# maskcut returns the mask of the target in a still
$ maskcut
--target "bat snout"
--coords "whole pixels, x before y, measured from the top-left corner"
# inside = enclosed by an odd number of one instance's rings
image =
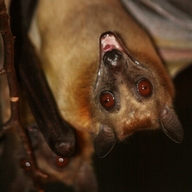
[[[108,70],[112,72],[113,73],[123,72],[122,71],[125,65],[126,61],[126,60],[123,56],[122,52],[120,52],[120,51],[116,49],[112,49],[111,51],[108,51],[104,54],[103,59],[104,66],[108,68]]]
[[[105,52],[110,51],[113,49],[118,49],[116,50],[122,51],[124,50],[118,37],[112,32],[108,31],[108,32],[103,33],[100,38],[100,50],[102,54],[102,56]]]

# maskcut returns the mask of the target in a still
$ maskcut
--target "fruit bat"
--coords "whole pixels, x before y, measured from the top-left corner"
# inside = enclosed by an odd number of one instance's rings
[[[26,130],[28,134],[30,139],[33,152],[38,168],[44,173],[44,177],[40,177],[38,180],[38,187],[46,188],[46,184],[61,183],[65,185],[65,187],[69,186],[73,187],[74,191],[81,192],[90,191],[96,191],[97,187],[96,179],[91,166],[90,153],[85,154],[87,150],[91,147],[87,146],[81,154],[81,156],[79,156],[68,158],[63,158],[55,154],[49,147],[45,141],[36,124],[32,124],[27,126]],[[30,174],[30,163],[28,162],[27,155],[22,142],[20,138],[17,133],[17,129],[13,128],[8,130],[4,136],[1,140],[0,145],[2,149],[0,156],[1,163],[0,167],[1,173],[0,177],[1,189],[3,191],[18,192],[23,191],[38,191],[36,185],[34,185],[33,179]],[[89,182],[87,182],[87,178],[89,178]]]
[[[98,156],[103,157],[111,151],[117,139],[122,140],[138,130],[161,128],[169,137],[178,143],[182,141],[183,133],[182,127],[173,110],[172,102],[174,95],[174,91],[172,83],[149,37],[144,31],[128,14],[121,5],[119,1],[112,0],[103,2],[92,1],[91,3],[85,0],[79,1],[79,6],[75,6],[75,2],[61,2],[57,0],[53,2],[41,0],[38,3],[29,28],[29,33],[30,39],[34,46],[38,60],[42,67],[62,118],[68,124],[58,130],[58,125],[50,129],[50,123],[46,121],[41,112],[50,112],[46,104],[40,105],[49,97],[42,97],[36,102],[35,98],[42,89],[36,88],[36,95],[33,95],[28,92],[28,97],[33,96],[31,107],[35,117],[41,116],[37,123],[41,124],[40,129],[49,145],[54,151],[61,154],[57,149],[64,148],[62,141],[59,145],[56,139],[72,140],[71,145],[74,146],[74,138],[71,133],[62,135],[70,126],[74,127],[78,133],[80,131],[92,133],[95,137],[94,142],[94,146]],[[31,68],[26,67],[21,75],[21,80],[32,78],[30,81],[34,88],[42,82],[40,78],[38,82],[32,81],[37,77],[41,77],[40,73],[32,73],[36,75],[31,75]],[[55,115],[49,114],[52,119]],[[26,88],[30,84],[25,83]],[[30,63],[28,59],[25,63]],[[67,155],[71,154],[70,150]],[[37,105],[33,105],[35,101]]]
[[[31,31],[36,33],[35,39],[31,34],[32,40],[36,47],[37,53],[42,63],[43,68],[62,117],[77,129],[95,133],[96,134],[95,143],[96,152],[101,156],[109,152],[117,139],[122,140],[137,130],[148,128],[154,129],[160,126],[167,135],[177,142],[181,142],[183,133],[181,126],[175,114],[172,109],[173,87],[171,82],[166,72],[147,35],[132,20],[122,8],[119,2],[114,1],[98,3],[83,1],[80,6],[76,7],[71,3],[61,3],[56,1],[52,2],[40,1],[37,7],[36,14],[32,23]],[[120,35],[124,42],[123,44],[113,32],[102,33],[108,30],[114,31]],[[58,30],[60,26],[65,26],[65,30]],[[51,18],[54,18],[55,22],[50,25]],[[101,33],[100,42],[97,41]],[[79,14],[83,10],[84,15]],[[79,24],[83,24],[82,29]],[[124,19],[119,22],[120,18]]]
[[[76,1],[71,2],[58,0],[50,1],[41,0],[38,3],[30,28],[29,36],[36,50],[38,57],[42,63],[42,67],[57,104],[58,108],[63,119],[70,123],[78,132],[79,130],[95,134],[94,145],[97,155],[103,157],[110,152],[117,140],[122,140],[139,130],[154,129],[161,127],[165,134],[173,140],[178,143],[182,142],[183,136],[183,132],[182,127],[173,109],[174,88],[170,79],[149,37],[144,31],[129,15],[124,9],[119,1],[113,0],[102,1],[100,2],[96,1],[80,0],[77,7]]]
[[[95,1],[81,0],[77,2],[61,1],[57,0],[53,1],[40,0],[37,5],[31,21],[29,20],[30,25],[28,34],[31,42],[25,37],[25,45],[22,50],[24,59],[23,63],[38,63],[43,70],[46,79],[53,95],[50,97],[49,92],[45,89],[41,89],[41,82],[43,87],[47,86],[44,78],[38,67],[34,70],[36,66],[23,66],[19,69],[21,83],[26,90],[26,94],[30,101],[29,103],[40,130],[43,134],[45,140],[54,152],[58,154],[65,154],[66,149],[64,145],[66,141],[70,145],[74,146],[74,138],[77,140],[78,146],[77,154],[81,154],[80,159],[87,155],[88,159],[91,158],[92,150],[92,144],[90,141],[93,137],[95,150],[99,157],[103,157],[111,151],[117,140],[121,141],[132,134],[136,131],[140,130],[161,128],[171,139],[178,143],[182,142],[183,136],[183,132],[182,127],[173,109],[174,88],[170,79],[149,37],[144,31],[129,15],[118,0]],[[43,142],[40,138],[41,142],[34,146],[41,148]],[[54,121],[57,116],[62,116],[62,123],[60,118]],[[68,150],[67,155],[71,155],[71,150]],[[75,138],[73,135],[73,127],[75,130]],[[80,173],[86,173],[85,169]],[[30,47],[32,42],[34,47]],[[56,107],[59,112],[55,111]],[[33,52],[30,56],[29,52]],[[53,103],[53,99],[57,102]]]

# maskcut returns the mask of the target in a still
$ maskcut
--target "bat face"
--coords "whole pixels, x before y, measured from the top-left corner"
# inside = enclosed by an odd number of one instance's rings
[[[74,191],[82,192],[97,191],[97,184],[95,176],[93,170],[91,166],[91,158],[90,156],[92,153],[86,151],[90,149],[89,145],[84,148],[77,155],[70,158],[63,158],[55,154],[49,147],[35,123],[28,126],[26,130],[30,139],[33,152],[37,165],[39,169],[45,175],[39,178],[38,182],[42,188],[48,183],[61,183],[65,186],[70,186],[74,188]],[[4,139],[0,143],[3,147],[1,155],[0,153],[1,164],[0,168],[1,172],[6,174],[1,175],[1,189],[4,191],[12,191],[16,192],[23,191],[36,191],[33,179],[30,174],[30,165],[27,160],[27,156],[20,138],[19,137],[15,128],[14,128],[7,131]]]
[[[100,54],[101,54],[99,71],[98,73],[98,77],[95,89],[96,101],[103,115],[99,114],[103,122],[113,128],[114,130],[117,129],[119,139],[122,139],[131,134],[135,131],[144,128],[154,128],[158,126],[157,118],[158,114],[158,99],[155,95],[157,91],[156,85],[157,83],[155,78],[150,68],[146,67],[138,61],[131,57],[127,52],[116,36],[112,33],[108,33],[101,36],[100,47]]]
[[[49,147],[45,141],[42,135],[35,124],[30,126],[28,126],[28,132],[31,140],[32,146],[37,162],[39,169],[43,171],[48,176],[45,180],[44,183],[51,182],[59,182],[63,183],[67,185],[72,185],[76,190],[77,191],[96,191],[97,186],[96,179],[91,166],[90,153],[87,153],[87,150],[91,150],[90,149],[88,145],[85,149],[82,149],[80,155],[77,155],[70,158],[63,158],[61,157],[56,155]],[[86,182],[88,178],[90,182]],[[79,138],[81,137],[80,135]]]
[[[164,79],[159,78],[155,71],[147,65],[137,60],[129,53],[120,40],[113,32],[107,32],[102,34],[100,40],[100,64],[98,74],[94,91],[95,111],[94,115],[100,123],[100,130],[95,140],[95,149],[100,156],[105,156],[107,151],[109,152],[113,147],[117,139],[122,140],[138,130],[153,129],[160,127],[171,139],[178,143],[182,142],[183,134],[182,126],[176,116],[172,109],[172,103],[171,94],[165,83],[163,84]],[[150,63],[151,65],[155,65],[154,63]]]

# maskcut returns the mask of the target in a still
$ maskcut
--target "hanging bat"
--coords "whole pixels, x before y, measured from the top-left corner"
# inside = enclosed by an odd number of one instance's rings
[[[139,130],[154,129],[161,127],[164,132],[173,140],[178,143],[182,142],[183,136],[183,132],[182,127],[173,110],[172,102],[174,95],[174,91],[172,83],[149,37],[143,30],[129,15],[124,9],[119,1],[109,0],[99,2],[95,0],[91,2],[86,0],[81,0],[77,2],[59,1],[48,1],[42,0],[38,2],[29,31],[30,39],[35,48],[36,57],[28,57],[31,49],[34,55],[33,47],[23,49],[26,61],[24,63],[30,63],[30,58],[35,60],[42,67],[54,97],[59,112],[55,111],[55,104],[47,93],[43,98],[44,90],[36,87],[45,81],[38,67],[35,73],[31,73],[35,66],[21,68],[21,81],[28,82],[25,88],[28,89],[27,96],[31,98],[29,103],[40,129],[46,141],[54,152],[58,154],[71,154],[70,150],[66,152],[64,145],[66,141],[74,146],[73,128],[75,128],[75,133],[78,146],[77,154],[80,154],[80,159],[87,155],[88,159],[91,158],[92,150],[92,145],[90,140],[94,134],[94,147],[99,157],[103,157],[109,153],[115,144],[116,140],[122,140]],[[59,126],[55,126],[53,119],[61,114],[62,120],[57,118]],[[61,145],[56,145],[59,138],[62,139]],[[50,101],[51,105],[46,105],[46,100]],[[45,144],[37,142],[39,147]],[[31,44],[26,39],[26,45]],[[52,114],[47,106],[50,106]],[[86,169],[81,172],[86,173]]]
[[[99,157],[103,157],[110,152],[117,140],[122,140],[139,130],[154,129],[161,127],[165,134],[173,140],[178,143],[182,142],[183,136],[183,129],[173,109],[174,88],[170,79],[150,39],[143,29],[137,25],[124,9],[119,1],[111,0],[101,2],[84,0],[78,1],[78,7],[75,1],[71,2],[67,1],[48,1],[42,0],[38,2],[35,14],[32,21],[29,34],[31,40],[36,49],[37,55],[40,60],[48,82],[58,106],[59,111],[63,119],[68,122],[78,131],[83,131],[95,134],[94,144],[95,150]]]
[[[42,105],[50,95],[43,96],[44,89],[36,88],[44,80],[37,69],[38,74],[30,72],[36,67],[23,68],[21,79],[25,79],[26,85],[31,92],[27,92],[30,99],[30,105],[45,140],[37,129],[32,126],[29,130],[29,135],[38,167],[48,175],[47,182],[58,181],[74,185],[77,191],[96,191],[94,176],[90,167],[90,161],[92,152],[91,133],[95,134],[94,146],[99,157],[103,157],[110,152],[117,140],[122,140],[138,130],[153,129],[160,127],[170,138],[179,143],[183,137],[183,130],[173,110],[172,102],[174,94],[173,85],[160,60],[148,36],[129,16],[118,1],[106,1],[102,2],[92,1],[78,1],[78,6],[72,2],[48,1],[40,0],[30,30],[30,36],[37,52],[35,60],[44,70],[45,74],[55,98],[58,109],[66,126],[54,127],[49,126],[53,117],[49,114],[58,114],[54,109],[55,105]],[[69,131],[74,126],[78,147],[77,154],[71,158],[64,168],[55,167],[55,160],[59,160],[57,154],[51,151],[45,142],[46,141],[56,153],[62,153],[61,147],[55,148],[58,138],[74,142],[73,132]],[[26,176],[18,166],[16,172],[16,179],[12,187],[13,191],[20,191],[28,187],[34,187],[31,178]],[[18,161],[23,154],[20,150],[22,143],[17,148],[18,142],[16,139],[15,149],[21,156],[13,154]],[[13,149],[10,143],[15,143],[12,137],[4,149],[4,153],[11,152],[7,149]],[[27,56],[32,49],[26,48],[29,43],[26,39],[25,53]],[[35,57],[25,57],[29,63]],[[92,182],[87,182],[87,178],[91,178]],[[60,167],[63,162],[57,161]],[[62,125],[60,118],[58,123]],[[18,136],[14,132],[13,137]],[[31,89],[33,82],[35,86]],[[26,181],[20,185],[22,180]],[[51,106],[51,113],[48,106]],[[54,18],[53,23],[49,23]],[[40,81],[36,81],[37,76]]]
[[[68,158],[63,158],[57,155],[50,149],[42,135],[35,124],[28,126],[26,130],[28,134],[30,139],[33,152],[38,168],[44,173],[44,177],[39,178],[38,187],[44,188],[47,183],[61,183],[67,186],[72,186],[75,192],[82,192],[97,191],[97,184],[95,176],[91,165],[90,154],[85,152],[90,150],[91,146],[86,146],[83,153],[82,151],[80,156]],[[30,175],[30,165],[28,161],[26,152],[24,148],[21,140],[17,133],[17,131],[14,127],[13,129],[8,130],[0,144],[3,148],[2,153],[0,157],[1,162],[0,166],[1,174],[1,178],[0,183],[1,187],[1,191],[17,192],[26,191],[38,191],[36,186],[34,184],[33,179]],[[87,182],[87,178],[89,178],[89,182]]]

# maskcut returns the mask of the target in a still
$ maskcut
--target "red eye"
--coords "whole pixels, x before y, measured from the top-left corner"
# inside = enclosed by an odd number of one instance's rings
[[[57,167],[62,168],[63,168],[68,164],[69,160],[68,158],[63,158],[59,156],[57,156],[56,159],[56,163]]]
[[[112,93],[107,91],[105,91],[101,93],[100,98],[100,102],[103,107],[107,110],[111,110],[115,105],[115,99]]]
[[[144,79],[139,80],[137,84],[137,90],[141,96],[146,97],[147,97],[151,96],[153,88],[153,87],[150,81],[149,80],[144,78]]]
[[[26,171],[31,171],[31,166],[30,162],[24,159],[23,158],[20,162],[20,164],[21,168],[22,168]]]

